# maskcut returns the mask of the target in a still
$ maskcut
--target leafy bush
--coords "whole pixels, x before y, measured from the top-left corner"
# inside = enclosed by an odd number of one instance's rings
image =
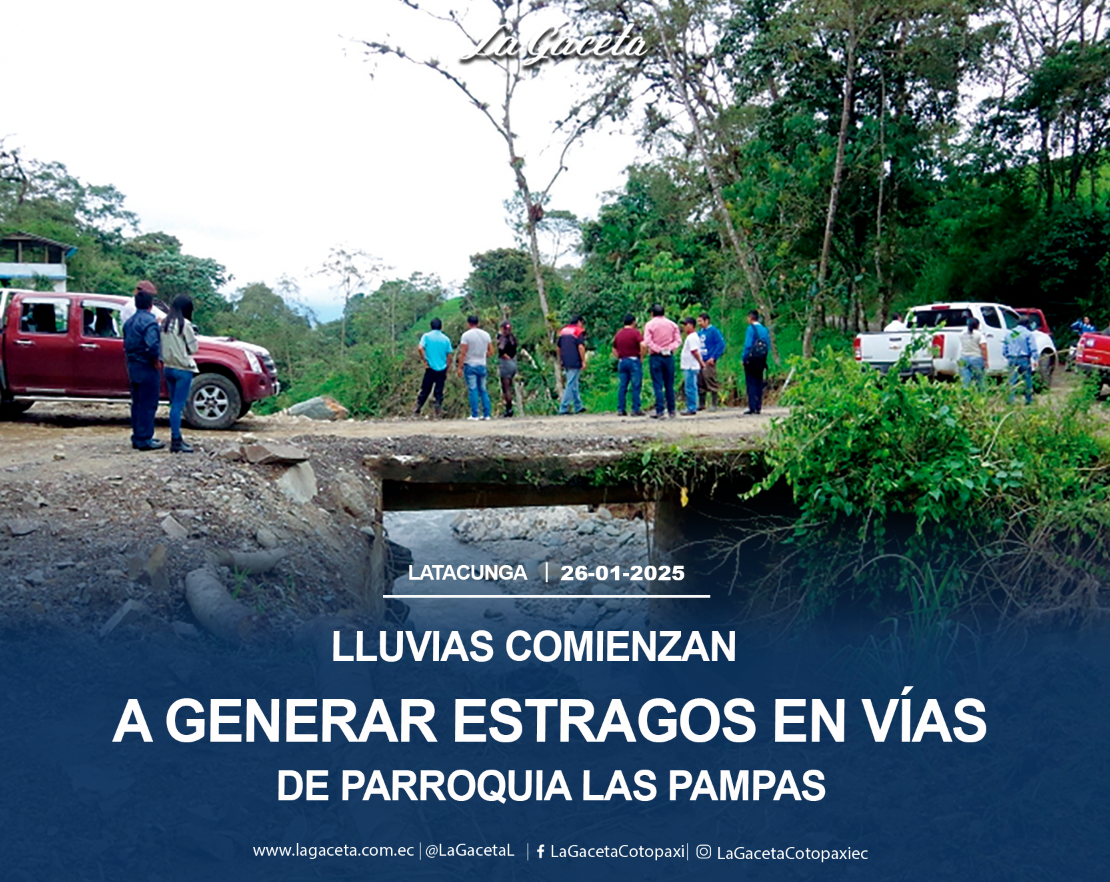
[[[774,423],[766,455],[769,474],[752,495],[782,480],[788,483],[800,512],[789,540],[795,552],[786,562],[802,592],[796,597],[812,614],[846,596],[883,597],[889,588],[906,589],[917,571],[956,572],[938,591],[937,602],[951,610],[964,601],[995,601],[1005,614],[1092,614],[1098,606],[1098,585],[1107,575],[1110,516],[1110,458],[1097,421],[1086,412],[1088,398],[1078,395],[1062,410],[1041,404],[1028,408],[1007,405],[1005,388],[982,393],[947,384],[885,376],[861,368],[850,358],[828,350],[820,357],[795,363],[795,381],[784,398],[792,413]]]

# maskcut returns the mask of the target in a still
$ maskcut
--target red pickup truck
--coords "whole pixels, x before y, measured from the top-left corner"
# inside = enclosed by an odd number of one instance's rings
[[[0,415],[20,414],[36,401],[55,400],[110,402],[129,399],[129,384],[123,350],[122,313],[130,298],[101,294],[53,293],[0,289]],[[280,392],[273,359],[265,348],[231,339],[200,336],[196,360],[199,370],[192,384],[184,415],[185,422],[196,429],[226,429],[248,412],[253,402]],[[160,320],[164,315],[155,306],[155,314]],[[161,397],[167,398],[164,384]]]
[[[1103,332],[1083,332],[1075,348],[1074,367],[1078,370],[1092,374],[1100,378],[1100,392],[1102,384],[1110,383],[1110,334]]]

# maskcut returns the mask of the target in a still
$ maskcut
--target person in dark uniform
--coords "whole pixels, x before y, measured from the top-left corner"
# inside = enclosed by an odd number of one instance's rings
[[[123,329],[125,357],[130,384],[131,405],[132,447],[138,450],[154,450],[164,448],[164,443],[154,438],[154,423],[161,383],[161,336],[158,322],[151,310],[157,290],[151,281],[143,281],[138,284],[134,297],[136,312],[126,322]]]

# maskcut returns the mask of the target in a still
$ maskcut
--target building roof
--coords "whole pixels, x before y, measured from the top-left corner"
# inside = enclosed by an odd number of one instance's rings
[[[69,257],[78,250],[76,246],[71,245],[44,237],[20,231],[15,231],[0,235],[0,243],[21,241],[26,242],[57,247],[63,249],[65,258]]]

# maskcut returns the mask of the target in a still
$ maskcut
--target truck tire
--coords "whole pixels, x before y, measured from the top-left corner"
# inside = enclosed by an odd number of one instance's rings
[[[6,400],[0,402],[0,420],[14,419],[26,411],[32,406],[33,402],[27,401],[16,401]]]
[[[247,415],[251,410],[252,406],[252,402],[243,402],[239,410],[239,417],[240,419]]]
[[[235,423],[239,416],[242,405],[242,397],[238,388],[234,382],[223,375],[212,373],[201,373],[193,379],[184,413],[185,422],[194,429],[220,430],[227,429]]]
[[[1038,359],[1037,374],[1044,388],[1051,388],[1052,381],[1057,359],[1054,353],[1050,350],[1044,350]]]

